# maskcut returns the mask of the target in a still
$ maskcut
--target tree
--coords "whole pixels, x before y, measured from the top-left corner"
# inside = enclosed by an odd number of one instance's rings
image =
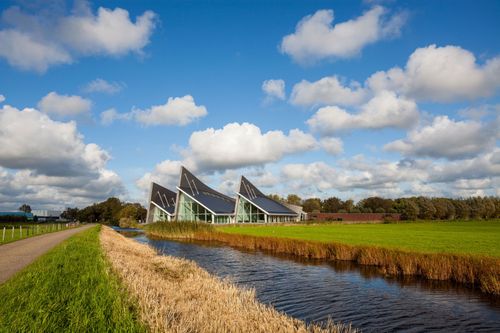
[[[31,209],[30,205],[26,204],[24,204],[20,206],[18,210],[26,213],[31,213],[32,210]]]
[[[61,215],[61,218],[68,220],[73,221],[77,220],[78,218],[79,209],[77,207],[73,208],[68,207]]]
[[[287,197],[286,202],[293,205],[297,205],[300,206],[302,204],[302,200],[298,195],[294,194],[289,194]]]
[[[321,200],[318,198],[308,198],[310,199],[306,199],[303,203],[303,210],[308,213],[321,210]]]
[[[395,200],[395,209],[400,215],[401,213],[401,218],[404,220],[415,220],[417,217],[419,213],[419,208],[414,199],[415,198],[400,198]]]
[[[284,201],[282,197],[277,194],[269,194],[268,197],[269,198],[276,201],[280,202]]]
[[[336,197],[331,197],[322,201],[321,207],[321,211],[323,212],[330,213],[335,213],[342,209],[343,205],[343,201],[340,199]]]

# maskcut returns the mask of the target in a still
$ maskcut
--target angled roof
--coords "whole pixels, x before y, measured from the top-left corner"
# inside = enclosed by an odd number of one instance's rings
[[[250,201],[258,207],[266,212],[271,215],[292,215],[296,216],[298,214],[282,204],[274,200],[269,198],[265,195],[257,188],[243,176],[241,178],[239,191],[238,194],[242,195],[246,199]]]
[[[157,206],[171,215],[175,212],[176,197],[176,193],[158,184],[153,182],[152,184],[152,188],[150,202],[154,203]]]
[[[236,200],[214,190],[202,182],[189,171],[185,167],[181,167],[181,172],[179,185],[179,189],[216,214],[233,214]]]

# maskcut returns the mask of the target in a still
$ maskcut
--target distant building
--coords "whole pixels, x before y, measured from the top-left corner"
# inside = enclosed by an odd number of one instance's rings
[[[236,199],[232,198],[213,189],[205,184],[184,167],[181,167],[179,183],[176,193],[156,183],[151,184],[146,222],[149,223],[161,221],[197,221],[220,224],[237,223],[256,223],[291,222],[303,220],[307,216],[300,206],[285,204],[271,199],[264,194],[246,178],[242,176]]]
[[[283,204],[266,196],[243,176],[241,176],[240,185],[236,202],[236,222],[241,223],[257,223],[280,222],[288,222],[297,221],[299,217],[297,213]]]
[[[5,212],[0,212],[0,221],[12,222],[19,221],[33,221],[34,217],[32,213],[28,213],[20,211],[3,211]]]
[[[32,210],[32,214],[37,217],[38,221],[50,221],[59,220],[61,219],[62,211],[54,210]]]
[[[151,223],[161,221],[173,221],[175,217],[175,213],[176,201],[177,194],[174,192],[160,185],[153,182],[151,185],[149,205],[146,219],[146,223]]]
[[[235,200],[225,195],[214,190],[202,182],[184,167],[181,167],[180,181],[178,188],[178,197],[176,209],[176,217],[177,221],[200,221],[212,223],[230,223],[234,222],[234,216]]]

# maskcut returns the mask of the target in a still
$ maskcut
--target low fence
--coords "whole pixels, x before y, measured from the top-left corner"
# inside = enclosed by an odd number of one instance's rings
[[[0,226],[0,244],[5,243],[11,242],[17,240],[47,233],[63,230],[70,228],[76,227],[79,223],[57,223],[53,224],[49,224],[19,225],[6,225]]]
[[[399,221],[401,218],[400,214],[390,213],[308,213],[308,220],[329,221],[348,221],[352,222],[357,221],[380,221],[378,222],[387,221]]]

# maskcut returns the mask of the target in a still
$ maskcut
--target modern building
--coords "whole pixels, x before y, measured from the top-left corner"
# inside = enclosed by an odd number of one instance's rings
[[[151,223],[161,221],[173,221],[175,218],[175,211],[177,194],[174,192],[156,183],[152,182],[151,187],[150,193],[148,210],[146,219],[146,223]]]
[[[269,198],[242,175],[236,200],[209,187],[184,167],[181,167],[179,183],[176,193],[156,183],[152,183],[149,200],[146,222],[151,223],[161,221],[197,221],[220,224],[237,223],[256,223],[289,222],[299,221],[306,218],[301,206],[288,205]]]
[[[191,173],[185,167],[181,167],[180,181],[179,181],[176,211],[176,221],[201,221],[211,223],[232,223],[234,219],[235,200],[225,195],[214,190],[205,184]]]
[[[242,175],[240,182],[239,191],[237,192],[236,207],[236,223],[259,223],[282,222],[291,222],[299,220],[300,216],[294,211],[281,203],[270,198],[265,195],[259,190]]]

